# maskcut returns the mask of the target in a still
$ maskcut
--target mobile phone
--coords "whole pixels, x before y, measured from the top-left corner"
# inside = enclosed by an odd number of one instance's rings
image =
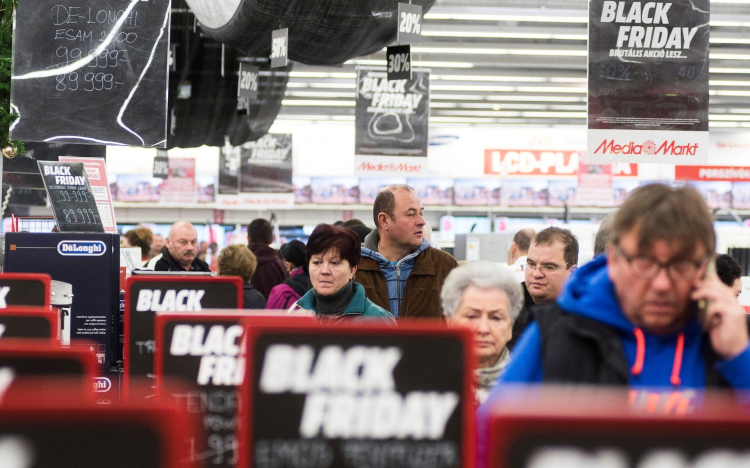
[[[697,302],[698,312],[698,318],[704,329],[708,328],[708,323],[707,310],[710,302],[706,299],[702,299]],[[706,270],[704,275],[704,279],[707,279],[711,277],[716,275],[716,264],[715,259],[711,259],[706,267]]]

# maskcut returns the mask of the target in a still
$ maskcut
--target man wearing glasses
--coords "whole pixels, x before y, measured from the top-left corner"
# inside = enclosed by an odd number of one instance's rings
[[[543,382],[622,385],[638,390],[631,395],[636,405],[641,397],[657,411],[674,414],[691,411],[691,393],[682,390],[719,386],[750,390],[750,353],[747,320],[732,291],[714,274],[705,275],[708,262],[713,261],[716,239],[711,215],[701,196],[691,187],[672,188],[665,185],[653,184],[639,188],[627,200],[616,215],[606,254],[583,266],[565,287],[555,303],[543,306],[535,313],[536,321],[529,326],[516,347],[513,359],[495,389],[509,382]]]
[[[513,337],[507,346],[512,351],[530,321],[529,312],[533,306],[552,303],[556,300],[569,276],[577,267],[579,247],[576,237],[568,230],[555,227],[549,227],[539,232],[532,238],[527,254],[525,270],[525,299],[523,308],[513,327]]]

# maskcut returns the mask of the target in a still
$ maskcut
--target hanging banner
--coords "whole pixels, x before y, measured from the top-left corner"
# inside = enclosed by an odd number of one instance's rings
[[[676,2],[634,2],[593,0],[589,2],[588,127],[588,153],[590,162],[634,162],[691,164],[705,164],[708,160],[709,138],[708,134],[709,0]]]
[[[430,94],[429,87],[430,72],[422,70],[413,70],[411,81],[407,79],[388,81],[386,69],[374,69],[362,68],[358,70],[355,116],[355,171],[357,175],[421,174],[427,172],[429,109]]]
[[[195,181],[195,169],[196,163],[194,158],[169,158],[169,177],[161,184],[160,199],[160,203],[171,204],[196,204],[198,199]]]
[[[292,163],[293,147],[291,134],[267,134],[256,141],[247,142],[235,147],[228,142],[221,149],[219,165],[219,190],[216,202],[224,209],[259,208],[263,207],[274,208],[293,207],[294,199],[294,186],[292,182]]]
[[[576,193],[576,201],[578,206],[611,206],[614,200],[612,164],[587,164],[586,159],[586,155],[581,155],[578,173],[578,183]]]
[[[62,156],[57,159],[62,162],[78,162],[82,163],[86,172],[91,188],[105,232],[117,233],[114,211],[110,189],[107,178],[105,160],[104,158],[91,158]]]

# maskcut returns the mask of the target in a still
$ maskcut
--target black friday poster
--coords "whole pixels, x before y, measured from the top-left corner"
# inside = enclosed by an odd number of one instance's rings
[[[358,69],[356,106],[355,111],[355,140],[356,170],[357,174],[384,175],[393,174],[406,175],[426,172],[427,168],[429,114],[430,102],[430,74],[426,71],[413,71],[411,80],[388,80],[384,69],[363,69]]]
[[[689,164],[706,163],[708,156],[709,1],[651,2],[592,0],[589,6],[588,153],[590,162],[643,162]]]

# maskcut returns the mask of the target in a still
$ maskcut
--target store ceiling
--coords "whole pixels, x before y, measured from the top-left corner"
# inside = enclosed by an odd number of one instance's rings
[[[581,126],[586,124],[587,29],[587,0],[439,0],[424,18],[422,43],[411,45],[416,66],[432,69],[431,124]],[[750,0],[713,0],[711,4],[710,125],[712,129],[727,130],[750,127]],[[353,121],[356,67],[360,65],[385,65],[385,51],[352,60],[339,67],[318,67],[296,64],[277,121]]]

